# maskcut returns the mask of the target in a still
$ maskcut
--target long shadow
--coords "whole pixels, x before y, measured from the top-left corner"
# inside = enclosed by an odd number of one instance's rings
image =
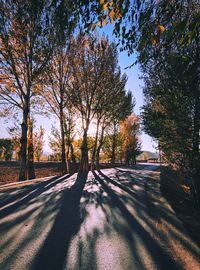
[[[115,206],[119,209],[122,214],[126,219],[128,223],[132,229],[140,238],[151,255],[151,256],[158,267],[160,269],[167,269],[165,270],[174,269],[172,270],[180,269],[180,266],[175,263],[170,257],[158,244],[149,234],[138,222],[131,213],[130,213],[122,202],[113,190],[105,183],[103,179],[94,172],[93,173],[94,175],[96,179],[97,179],[104,189],[108,194],[112,200],[114,205]],[[101,175],[107,181],[111,182],[109,177],[105,176],[102,172]]]
[[[0,218],[2,218],[16,211],[16,210],[24,205],[25,205],[31,200],[35,198],[52,187],[61,182],[67,179],[71,175],[66,175],[64,176],[59,178],[57,177],[53,177],[53,178],[49,180],[39,184],[29,189],[24,193],[20,193],[19,196],[14,196],[14,201],[18,199],[20,199],[17,201],[5,208],[0,211]],[[11,200],[10,203],[12,202]]]
[[[70,189],[66,189],[62,191],[60,208],[52,228],[49,233],[43,245],[36,256],[32,269],[37,270],[61,270],[66,261],[66,257],[70,242],[72,236],[76,233],[79,228],[82,221],[79,215],[79,208],[80,200],[87,178],[87,174],[78,174],[77,179],[74,185]]]
[[[45,186],[57,179],[61,177],[59,176],[54,176],[52,177],[46,181],[38,183],[34,183],[34,181],[32,184],[23,186],[21,187],[14,187],[8,188],[1,190],[0,191],[1,198],[0,199],[0,208],[11,203],[16,200],[37,189]]]
[[[182,228],[180,223],[176,221],[175,217],[165,204],[165,202],[163,206],[163,201],[161,202],[159,198],[161,195],[159,186],[156,191],[155,186],[158,182],[154,179],[150,177],[144,177],[145,180],[144,185],[145,195],[142,200],[145,202],[146,208],[145,212],[141,211],[138,211],[138,216],[140,216],[141,220],[145,220],[145,222],[157,236],[157,228],[154,224],[159,224],[160,220],[164,220],[173,227],[169,229],[172,239],[176,239],[189,251],[197,258],[199,257],[199,252],[195,248],[191,246],[190,242],[185,239],[179,235],[175,231],[182,233]],[[119,183],[113,180],[111,182],[109,177],[105,175],[105,179],[110,182],[114,185],[119,187],[125,191],[123,183]],[[159,234],[163,241],[168,241],[165,233],[160,231]],[[135,194],[133,197],[134,204],[138,205],[137,199],[141,199]],[[119,172],[123,175],[127,177],[127,176],[132,174],[132,172],[123,171],[125,172]],[[198,245],[198,241],[195,239],[192,240]],[[126,197],[124,195],[123,199],[124,203],[126,201]],[[103,176],[102,172],[98,172]],[[119,182],[122,179],[118,178]],[[137,185],[140,183],[138,181]],[[145,213],[149,216],[143,214]],[[151,221],[154,220],[154,222]],[[117,178],[117,173],[116,176]],[[136,179],[131,179],[134,180]],[[141,205],[140,208],[141,210]]]

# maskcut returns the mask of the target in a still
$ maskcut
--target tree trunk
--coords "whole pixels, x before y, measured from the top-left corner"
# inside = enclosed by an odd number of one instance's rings
[[[71,173],[75,173],[76,169],[76,159],[74,153],[74,149],[72,143],[70,145],[71,156],[72,164]]]
[[[66,155],[66,163],[67,173],[71,172],[70,171],[70,162],[69,157],[70,147],[68,144],[68,147]]]
[[[133,158],[133,162],[135,166],[136,164],[136,156],[134,154]]]
[[[88,173],[89,169],[88,154],[88,147],[87,134],[88,128],[86,128],[84,129],[83,138],[83,142],[81,148],[81,158],[79,172],[82,173]]]
[[[61,136],[61,154],[62,170],[62,175],[66,174],[67,172],[66,158],[65,147],[65,141],[64,126],[63,108],[61,104],[60,106],[60,120]]]
[[[100,158],[100,152],[103,144],[103,140],[105,127],[102,127],[101,136],[100,137],[99,144],[96,151],[96,167],[98,171],[100,167],[99,168]]]
[[[23,181],[27,179],[27,155],[26,157],[27,151],[27,135],[28,125],[28,121],[29,109],[28,102],[27,100],[26,105],[23,111],[23,121],[21,125],[22,132],[21,135],[20,144],[21,142],[20,159],[20,168],[19,177],[19,181]]]
[[[97,122],[97,126],[95,140],[93,151],[92,156],[91,166],[91,170],[94,171],[95,167],[95,161],[97,149],[98,136],[99,130],[99,126],[100,122],[98,120]]]
[[[114,166],[115,164],[115,157],[116,143],[116,126],[114,123],[114,130],[112,138],[112,146],[111,161],[111,165]]]
[[[29,117],[28,124],[28,154],[27,167],[28,175],[28,179],[33,179],[37,178],[35,176],[34,159],[34,154],[33,137],[33,122]]]

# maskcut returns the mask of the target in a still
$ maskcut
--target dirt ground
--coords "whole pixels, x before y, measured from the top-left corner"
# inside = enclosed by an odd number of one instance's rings
[[[14,161],[10,162],[6,162],[2,161],[0,163],[0,185],[16,182],[18,181],[19,169],[19,163]],[[60,175],[61,173],[61,163],[57,162],[36,162],[35,164],[35,168],[36,178],[46,177],[49,176]]]

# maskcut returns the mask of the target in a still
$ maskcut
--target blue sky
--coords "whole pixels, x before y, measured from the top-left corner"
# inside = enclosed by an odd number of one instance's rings
[[[139,78],[140,73],[138,64],[129,69],[124,69],[133,63],[135,59],[135,55],[128,57],[127,52],[119,52],[119,65],[121,68],[122,72],[124,72],[128,75],[128,79],[126,87],[127,90],[131,90],[136,101],[136,105],[134,111],[138,116],[140,113],[140,109],[143,104],[143,97],[142,88],[143,82]],[[48,137],[50,134],[51,128],[51,124],[58,125],[53,118],[49,119],[41,116],[37,116],[36,119],[36,127],[42,125],[45,130],[45,141],[44,152],[49,154],[50,150],[48,143]],[[141,137],[142,145],[142,149],[145,150],[155,152],[155,142],[153,142],[152,138],[146,134],[142,133]],[[13,125],[13,120],[5,121],[6,119],[0,118],[0,138],[4,138],[9,136],[7,131],[7,127]],[[110,40],[114,40],[112,33],[112,27],[110,25],[98,30],[100,34],[104,33],[108,36]]]

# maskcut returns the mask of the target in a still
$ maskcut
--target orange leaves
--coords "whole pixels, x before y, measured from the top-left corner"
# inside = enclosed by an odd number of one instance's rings
[[[109,12],[109,14],[110,22],[113,23],[114,23],[115,17],[115,13],[113,9]]]
[[[83,44],[82,42],[83,47],[88,47],[88,40],[87,39],[83,40]]]
[[[162,25],[158,25],[158,30],[160,34],[163,34],[164,30],[165,32],[165,27]]]
[[[117,20],[120,20],[122,17],[120,6],[118,6],[114,5],[113,1],[105,0],[100,0],[100,6],[103,14],[100,16],[98,25],[100,26],[98,27],[106,26],[108,22],[107,16],[109,19],[111,24],[113,24],[117,18]]]

